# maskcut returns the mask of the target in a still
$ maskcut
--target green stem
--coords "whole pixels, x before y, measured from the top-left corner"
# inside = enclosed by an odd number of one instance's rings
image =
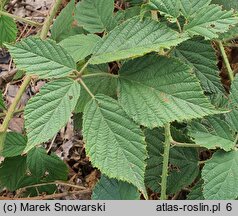
[[[18,21],[21,21],[28,24],[36,27],[44,25],[41,23],[37,22],[24,18],[8,13],[9,12],[0,11],[0,15],[1,15],[5,16],[10,17]]]
[[[182,33],[182,29],[178,19],[176,19],[176,23],[178,27],[180,33]]]
[[[17,106],[20,101],[22,96],[25,91],[31,80],[31,78],[30,76],[26,76],[24,79],[24,80],[13,101],[8,110],[6,114],[6,116],[0,128],[0,156],[3,149],[5,140],[6,132],[8,128],[10,121],[11,120],[13,116]]]
[[[46,38],[50,28],[51,23],[52,23],[55,16],[62,2],[62,0],[55,0],[55,2],[54,2],[49,14],[45,21],[41,31],[40,36],[43,40],[44,39]]]
[[[171,142],[172,147],[183,147],[198,148],[205,148],[202,146],[197,144],[187,143],[183,143],[177,142],[173,140]]]
[[[78,81],[88,93],[94,100],[95,96],[93,94],[84,82],[81,78],[76,79],[78,80]]]
[[[168,172],[169,158],[170,146],[172,138],[171,135],[170,129],[170,125],[169,123],[165,125],[165,140],[164,145],[163,162],[162,172],[161,181],[161,193],[160,200],[166,200],[167,198],[166,190],[167,188],[167,182]]]
[[[228,57],[226,53],[223,45],[221,41],[218,41],[219,46],[224,62],[228,72],[229,78],[231,82],[234,80],[234,74],[228,59]]]

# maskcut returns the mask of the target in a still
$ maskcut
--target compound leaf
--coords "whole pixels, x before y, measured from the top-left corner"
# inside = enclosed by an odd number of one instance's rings
[[[97,64],[120,60],[135,57],[141,56],[147,53],[154,51],[158,51],[162,48],[168,48],[174,46],[187,39],[187,37],[182,36],[177,32],[169,28],[165,25],[149,19],[145,19],[144,21],[140,21],[139,17],[135,17],[123,23],[109,33],[97,46],[90,61],[93,64]]]
[[[205,40],[201,38],[195,38],[184,42],[175,48],[174,55],[182,60],[186,62],[193,68],[195,73],[197,77],[200,81],[203,88],[205,92],[212,93],[220,93],[224,92],[224,88],[222,87],[221,80],[217,66],[217,60],[215,51],[212,46],[210,42]]]
[[[229,151],[234,148],[234,142],[235,138],[228,124],[223,120],[222,120],[218,117],[209,117],[202,120],[201,123],[197,121],[195,121],[190,125],[189,130],[189,134],[194,138],[194,142],[209,149],[214,149],[217,147],[224,149],[225,151]]]
[[[86,151],[91,160],[93,165],[100,169],[103,173],[107,175],[111,178],[115,178],[119,180],[126,181],[134,185],[146,195],[146,192],[144,184],[145,162],[146,156],[146,147],[144,142],[144,138],[139,126],[136,125],[126,114],[117,103],[117,101],[105,95],[95,95],[97,96],[86,105],[83,118],[83,132],[86,143]]]
[[[14,45],[7,44],[7,46],[14,60],[17,65],[18,69],[26,70],[26,73],[39,76],[41,78],[57,78],[66,76],[73,71],[76,70],[76,65],[73,59],[62,47],[58,45],[52,40],[42,40],[38,38],[29,37]]]
[[[139,193],[137,188],[131,184],[126,183],[128,182],[119,181],[115,179],[111,179],[103,175],[100,180],[96,185],[93,191],[92,198],[94,200],[139,200],[140,196],[140,193]]]
[[[41,88],[40,92],[29,101],[25,109],[24,115],[25,117],[25,125],[27,132],[28,139],[28,143],[25,151],[28,151],[36,145],[47,141],[53,137],[61,128],[65,126],[70,117],[71,113],[74,109],[80,94],[80,85],[76,81],[66,78],[62,79],[56,80],[46,84]]]
[[[101,71],[100,69],[102,68],[93,68],[93,66],[100,66],[98,65],[90,65],[87,69],[91,72],[87,75],[83,76],[83,80],[93,94],[103,94],[111,97],[116,96],[117,82],[117,78],[111,74],[109,74],[103,67]],[[86,105],[89,101],[90,101],[91,97],[85,89],[81,89],[81,95],[75,108],[75,113],[83,112]]]
[[[70,53],[74,60],[77,62],[84,59],[92,53],[96,45],[101,39],[99,36],[92,34],[87,35],[79,34],[81,35],[77,35],[71,36],[62,41],[61,41],[60,45],[69,53]]]
[[[182,121],[186,119],[200,118],[204,116],[218,113],[203,94],[202,90],[196,78],[192,75],[190,67],[175,59],[164,57],[159,57],[154,55],[150,55],[130,61],[124,64],[119,72],[119,102],[130,117],[131,117],[138,123],[150,128],[161,126],[166,123],[176,121]]]
[[[16,24],[12,18],[5,16],[0,15],[0,47],[4,44],[2,43],[7,43],[14,42],[16,40],[17,34],[17,28]]]
[[[80,26],[83,26],[84,29],[91,33],[103,32],[106,29],[109,24],[111,19],[112,19],[114,7],[114,1],[112,0],[82,0],[82,1],[78,3],[76,7],[75,18]]]
[[[204,181],[204,187],[203,194],[206,200],[235,200],[238,196],[238,186],[237,188],[238,180],[238,172],[237,174],[238,166],[238,151],[225,152],[221,150],[213,154],[212,158],[206,162],[204,167],[202,171],[202,177]]]

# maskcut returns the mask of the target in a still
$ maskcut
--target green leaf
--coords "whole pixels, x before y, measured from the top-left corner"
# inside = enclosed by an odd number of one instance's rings
[[[237,173],[238,167],[238,152],[237,150],[229,152],[224,152],[220,150],[216,152],[208,162],[206,162],[204,167],[202,171],[202,177],[204,181],[204,189],[203,194],[206,200],[235,200],[238,196],[238,171]]]
[[[153,20],[147,19],[141,22],[138,16],[127,21],[120,25],[109,33],[97,46],[90,61],[93,64],[97,64],[115,61],[121,60],[129,58],[141,56],[147,53],[154,51],[159,51],[163,48],[169,48],[178,44],[187,39],[188,38],[169,28],[165,25],[157,22]]]
[[[3,43],[7,43],[14,42],[16,40],[17,34],[17,27],[13,19],[9,17],[0,15],[0,47],[2,47]]]
[[[18,156],[17,157],[7,158],[0,164],[0,180],[1,184],[8,188],[11,191],[13,191],[17,189],[18,188],[18,184],[21,178],[25,175],[26,171],[26,157]]]
[[[3,157],[12,157],[16,156],[21,155],[26,146],[27,142],[27,138],[18,133],[14,132],[8,132],[6,136],[4,147],[2,154]]]
[[[51,29],[51,35],[52,39],[53,39],[58,42],[59,40],[60,42],[61,35],[70,30],[71,28],[71,26],[74,20],[73,14],[75,9],[75,0],[71,0],[67,5],[61,12],[57,17]]]
[[[214,5],[208,5],[210,6],[203,7],[197,11],[195,16],[191,17],[191,19],[189,19],[189,23],[184,26],[185,30],[191,35],[200,35],[205,37],[205,39],[212,39],[217,38],[219,37],[218,33],[222,33],[228,31],[230,27],[230,26],[234,25],[238,23],[238,17],[234,16],[233,11],[222,11],[220,6]]]
[[[210,42],[205,40],[201,38],[195,38],[184,42],[175,48],[174,55],[184,61],[192,67],[197,77],[200,81],[203,88],[205,92],[212,93],[219,93],[224,92],[224,89],[221,83],[221,79],[219,76],[219,72],[217,66],[217,59],[215,51],[212,46]]]
[[[117,83],[117,78],[111,74],[107,73],[109,72],[101,71],[92,71],[94,72],[84,76],[83,75],[83,80],[93,94],[102,94],[107,95],[112,97],[116,95]],[[90,101],[91,97],[85,89],[82,89],[81,91],[81,95],[79,99],[75,108],[75,111],[76,113],[83,112],[86,105],[89,101]]]
[[[60,45],[69,53],[70,53],[74,60],[77,62],[84,59],[91,54],[92,54],[94,49],[96,45],[101,39],[99,36],[92,34],[86,35],[80,34],[82,35],[77,35],[71,36],[62,41],[61,41]]]
[[[1,89],[0,92],[0,110],[5,110],[6,108],[5,103],[3,97]]]
[[[47,179],[54,180],[67,180],[68,169],[66,165],[58,156],[53,153],[49,156],[44,148],[35,148],[30,151],[29,152],[27,156],[27,165],[30,171],[35,177],[40,178],[47,176]]]
[[[25,126],[27,131],[28,143],[25,152],[29,151],[32,148],[36,145],[47,141],[53,137],[61,128],[65,126],[68,121],[70,117],[71,113],[74,109],[80,94],[80,86],[77,82],[66,78],[53,81],[44,85],[41,89],[39,93],[30,99],[25,109],[24,115],[25,119]]]
[[[14,45],[7,44],[7,46],[19,70],[20,69],[25,70],[27,74],[32,75],[36,75],[42,78],[57,78],[66,76],[73,71],[76,70],[76,64],[72,58],[61,46],[57,45],[54,41],[50,40],[42,40],[38,38],[29,37]]]
[[[114,7],[114,1],[112,0],[83,0],[78,3],[76,7],[75,18],[77,20],[78,24],[91,33],[96,33],[105,31],[112,18]]]
[[[238,5],[237,0],[212,0],[213,5],[214,4],[217,4],[222,5],[224,9],[228,10],[235,9],[233,10],[238,10]]]
[[[136,125],[126,114],[117,103],[117,101],[105,95],[98,95],[86,105],[83,118],[83,132],[86,143],[86,151],[91,160],[92,164],[101,170],[105,174],[111,178],[115,178],[119,180],[126,181],[136,186],[146,197],[146,190],[144,184],[145,163],[146,155],[146,147],[144,142],[144,138],[139,126]]]
[[[100,180],[96,185],[93,191],[92,198],[94,200],[139,200],[140,196],[140,194],[137,189],[137,188],[132,185],[127,183],[128,182],[119,181],[115,179],[111,179],[103,175]]]
[[[176,0],[150,0],[148,5],[149,5],[152,10],[157,10],[163,15],[164,15],[169,18],[175,18],[179,17],[180,13],[180,1]]]
[[[203,191],[203,182],[201,179],[192,189],[190,193],[188,194],[187,199],[188,200],[204,200]]]
[[[218,117],[209,117],[202,120],[201,123],[197,121],[195,121],[190,125],[189,130],[189,134],[194,138],[194,142],[199,145],[203,146],[209,149],[221,148],[225,150],[225,151],[229,151],[234,148],[234,142],[235,138],[228,124],[223,120],[222,120]]]
[[[227,41],[237,38],[238,34],[238,25],[234,25],[236,26],[231,27],[228,31],[222,34],[220,34],[219,39],[225,41]]]
[[[208,6],[210,4],[211,0],[180,0],[181,4],[181,11],[184,17],[189,18],[193,16],[195,16],[196,12],[202,8],[204,8]]]
[[[231,110],[231,112],[226,114],[226,117],[229,123],[233,130],[237,132],[238,130],[238,76],[236,76],[234,81],[232,82],[230,95],[229,98],[229,107]]]
[[[166,17],[170,18],[170,22],[171,20],[171,18],[175,20],[176,19],[182,14],[183,16],[187,18],[193,15],[201,8],[209,5],[211,1],[212,0],[150,0],[148,4],[149,8],[153,10],[158,10],[160,13]]]
[[[154,55],[150,55],[130,61],[124,64],[119,72],[119,102],[130,117],[131,117],[138,123],[147,127],[152,128],[157,127],[169,122],[187,120],[195,118],[200,118],[204,116],[218,113],[203,94],[202,90],[199,83],[196,78],[192,75],[190,67],[175,59],[164,57],[158,57]]]
[[[168,193],[175,193],[182,188],[191,184],[198,175],[199,171],[198,164],[198,154],[196,150],[192,148],[171,148],[170,153],[169,161],[170,165],[170,170],[168,178],[168,187],[167,189]],[[161,129],[145,130],[147,146],[149,156],[147,160],[147,163],[145,179],[146,185],[154,191],[156,192],[160,192],[160,186],[162,170],[163,154],[164,131],[160,128]],[[176,140],[178,138],[175,136]]]

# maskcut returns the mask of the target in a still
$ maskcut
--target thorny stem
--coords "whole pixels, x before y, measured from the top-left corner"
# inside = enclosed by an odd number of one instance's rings
[[[9,108],[6,114],[6,116],[4,120],[2,125],[0,127],[0,156],[3,149],[6,135],[7,128],[8,130],[9,123],[12,118],[17,106],[20,101],[22,96],[30,83],[31,79],[31,76],[27,75],[24,79],[22,84],[17,94]],[[46,39],[50,26],[50,25],[58,10],[62,2],[62,0],[55,0],[55,2],[54,2],[51,10],[43,25],[40,36],[41,39]]]
[[[15,198],[4,197],[0,197],[0,200],[46,200],[57,199],[68,196],[82,194],[89,193],[92,191],[89,189],[84,189],[86,190],[76,191],[71,191],[60,193],[48,195],[37,196],[35,197],[18,198],[14,197]]]
[[[62,0],[55,0],[48,16],[45,21],[41,31],[40,36],[43,40],[44,39],[46,38],[50,28],[51,23],[52,23],[55,16],[62,2]]]
[[[161,193],[160,200],[166,200],[167,198],[166,190],[167,188],[167,180],[168,172],[169,158],[170,146],[172,138],[171,135],[170,129],[170,125],[169,123],[165,125],[165,140],[164,145],[163,162],[162,172],[161,181]]]
[[[223,41],[218,41],[219,46],[224,62],[228,72],[228,73],[231,83],[234,79],[234,74],[229,62],[228,58],[223,45],[222,42]]]
[[[7,12],[1,11],[0,9],[0,15],[1,15],[5,16],[10,17],[18,21],[20,21],[28,24],[32,26],[39,27],[37,26],[41,26],[44,24],[42,23],[37,22],[24,18],[11,14]]]
[[[32,185],[27,186],[19,189],[22,190],[30,188],[44,186],[48,185],[52,185],[56,184],[75,188],[82,190],[85,190],[86,188],[82,186],[77,185],[66,182],[60,181],[55,181],[53,182],[49,182],[43,183]]]

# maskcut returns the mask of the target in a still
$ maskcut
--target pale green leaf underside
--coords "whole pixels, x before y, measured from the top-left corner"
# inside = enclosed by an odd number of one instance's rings
[[[105,31],[112,18],[114,7],[114,1],[112,0],[82,0],[82,1],[78,3],[76,7],[75,18],[80,26],[83,26],[83,28],[91,33],[95,33]]]
[[[2,43],[13,42],[16,40],[17,32],[17,27],[13,19],[9,17],[0,15],[0,47],[4,44]]]
[[[194,70],[195,73],[197,77],[200,81],[203,88],[205,92],[212,93],[220,93],[224,92],[224,89],[221,83],[221,79],[219,76],[219,72],[217,66],[217,59],[215,51],[211,45],[211,43],[202,39],[203,38],[196,38],[184,42],[175,48],[174,55],[182,60],[187,62]]]
[[[140,196],[140,194],[135,186],[132,185],[127,183],[128,182],[119,181],[115,179],[108,178],[107,176],[103,175],[100,180],[96,185],[93,191],[92,198],[94,200],[139,200]]]
[[[92,164],[101,170],[105,174],[112,178],[114,178],[131,183],[136,186],[139,190],[146,194],[144,183],[145,164],[146,154],[146,147],[143,135],[140,129],[126,114],[117,103],[117,101],[105,95],[97,95],[95,99],[93,99],[86,105],[83,118],[83,132],[86,143],[86,151],[91,160]]]
[[[194,142],[199,145],[203,146],[209,149],[221,148],[225,150],[225,151],[229,151],[234,148],[234,135],[231,130],[229,126],[226,122],[222,120],[218,117],[210,117],[203,119],[201,123],[195,121],[190,125],[189,129],[189,133],[192,138],[194,138]]]
[[[26,146],[27,142],[27,138],[18,133],[14,132],[8,132],[6,136],[5,142],[4,144],[4,148],[2,154],[3,157],[12,157],[16,156],[21,155]]]
[[[230,94],[229,99],[230,102],[229,107],[231,110],[231,112],[226,114],[227,119],[229,122],[233,130],[238,131],[238,76],[236,76],[234,81],[233,82],[231,86],[231,90]]]
[[[70,117],[71,113],[74,109],[80,94],[80,86],[77,82],[70,79],[64,78],[66,79],[60,79],[46,84],[41,88],[40,92],[31,99],[26,106],[24,114],[25,118],[25,125],[27,132],[28,139],[28,143],[25,151],[28,151],[36,145],[47,141],[53,137],[61,128],[65,126]]]
[[[73,59],[61,46],[57,45],[54,41],[50,40],[46,40],[44,41],[38,38],[29,37],[13,45],[8,44],[7,46],[16,64],[18,69],[25,70],[27,74],[40,76],[38,77],[43,78],[55,78],[64,77],[76,69],[76,65]]]
[[[60,13],[57,17],[53,24],[52,28],[51,29],[51,36],[55,41],[59,41],[62,34],[67,33],[65,32],[70,31],[71,27],[72,24],[74,20],[73,13],[75,9],[75,0],[71,0],[67,5]]]
[[[191,74],[191,68],[175,59],[163,57],[159,57],[155,55],[150,55],[130,61],[124,64],[119,72],[119,102],[129,116],[133,118],[138,123],[147,127],[152,128],[164,125],[166,123],[176,121],[174,120],[181,121],[196,118],[200,118],[204,116],[219,113],[219,111],[215,110],[204,95],[197,79]]]
[[[87,35],[81,34],[79,35],[77,35],[71,36],[60,42],[60,45],[72,56],[76,63],[77,62],[81,60],[82,60],[91,54],[92,54],[93,51],[96,45],[101,39],[99,36],[92,34]]]
[[[215,5],[210,5],[200,9],[196,12],[196,16],[192,17],[187,25],[185,25],[185,29],[189,34],[194,35],[199,35],[203,36],[207,39],[211,39],[219,37],[218,33],[222,33],[228,31],[231,25],[234,25],[238,23],[238,17],[234,17],[233,11],[222,11],[220,6]]]
[[[238,171],[237,173],[238,167],[238,151],[233,151],[229,152],[217,151],[213,156],[205,165],[202,171],[202,177],[204,181],[204,189],[203,193],[206,200],[233,200],[238,197]]]
[[[187,38],[177,32],[172,30],[166,26],[153,20],[147,19],[141,22],[138,16],[134,18],[130,19],[117,27],[108,34],[97,46],[90,61],[93,64],[97,64],[115,61],[141,56],[147,53],[154,51],[158,51],[162,48],[168,48],[176,45],[187,39]]]
[[[37,178],[41,178],[48,175],[48,179],[61,180],[67,180],[67,172],[68,170],[66,164],[58,157],[54,154],[50,155],[49,156],[44,148],[34,148],[28,153],[27,158],[27,165],[31,173],[32,174]]]

